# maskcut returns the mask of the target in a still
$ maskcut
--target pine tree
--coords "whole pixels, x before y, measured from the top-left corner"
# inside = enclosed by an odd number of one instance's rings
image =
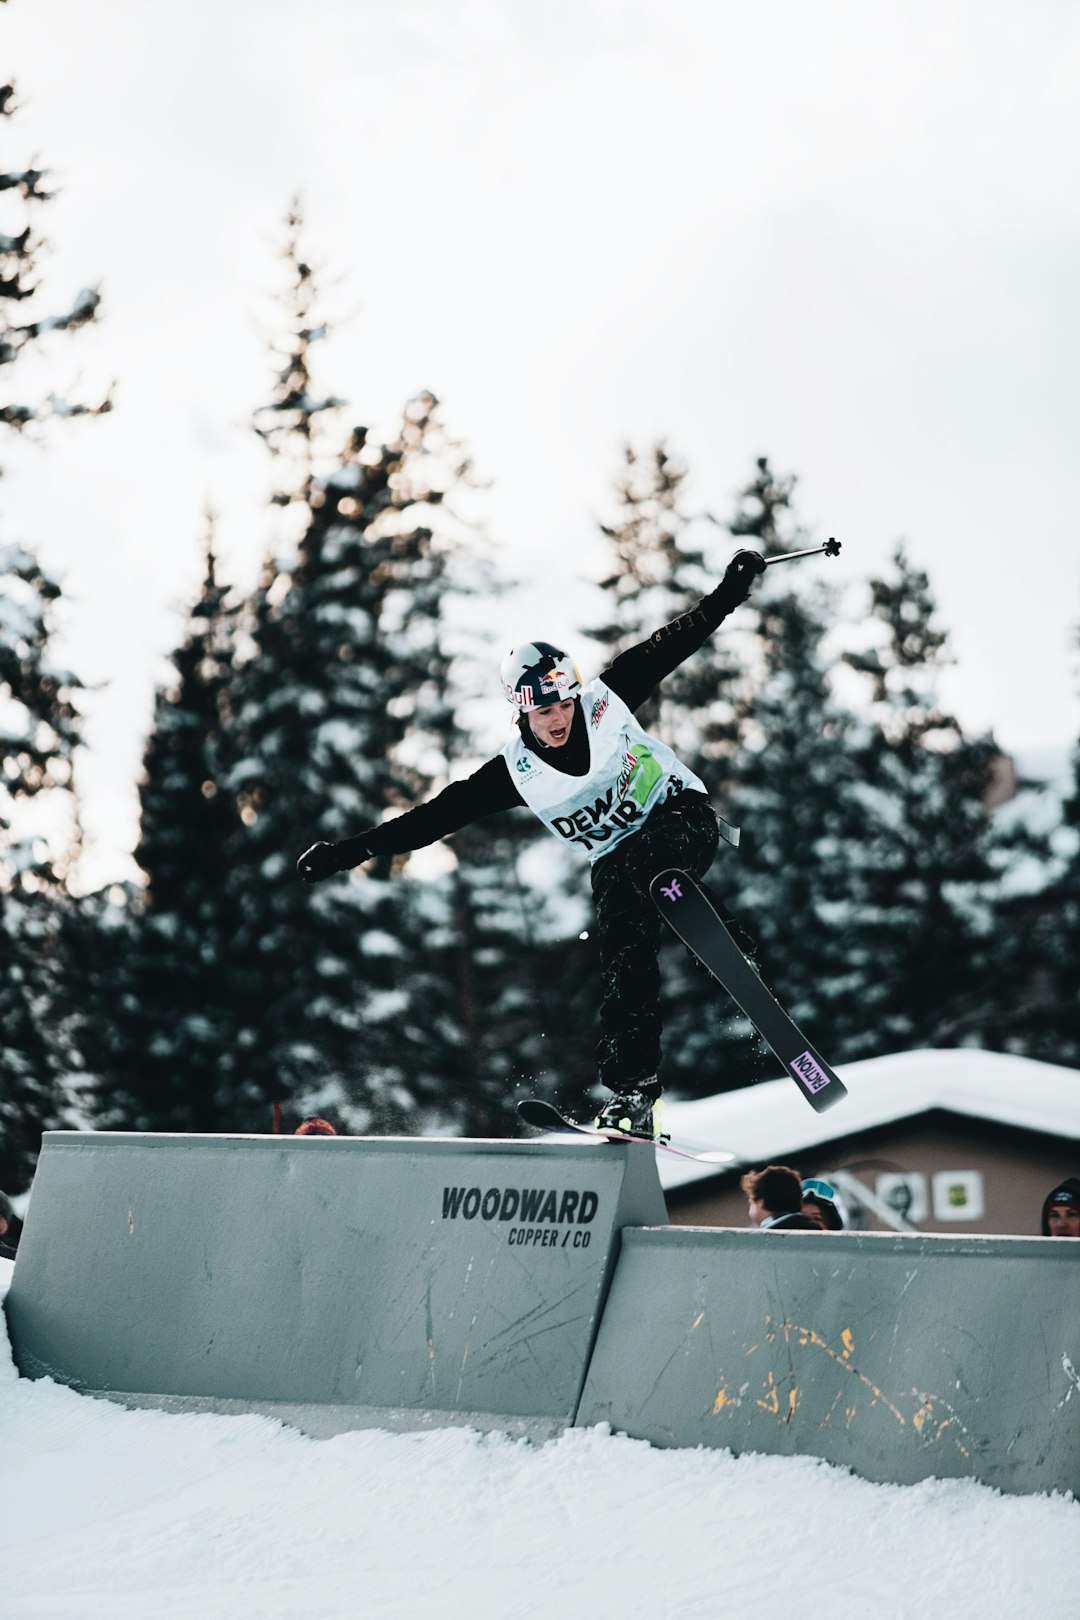
[[[731,765],[730,804],[743,833],[738,858],[727,863],[717,888],[726,888],[728,904],[756,940],[763,973],[794,1016],[824,1051],[837,1052],[853,987],[845,967],[849,890],[846,867],[850,844],[858,835],[848,717],[832,693],[822,642],[831,622],[832,604],[827,587],[776,569],[758,581],[750,604],[756,619],[754,692],[741,717],[741,746]],[[763,457],[729,528],[734,537],[752,539],[768,557],[809,543],[793,522],[794,477],[777,477]],[[776,1070],[742,1020],[732,1019],[725,1027],[721,1050],[736,1083]]]
[[[688,469],[660,440],[643,453],[628,443],[622,448],[623,468],[616,479],[613,519],[600,524],[601,533],[609,543],[612,555],[610,570],[599,583],[609,610],[609,619],[589,633],[602,644],[609,659],[676,615],[684,607],[689,585],[686,575],[693,570],[703,579],[704,558],[700,550],[689,546],[686,533],[690,521],[683,507]]]
[[[1045,1028],[1040,1028],[1037,1037],[1040,1047],[1035,1054],[1048,1060],[1080,1068],[1080,1010],[1076,996],[1077,964],[1080,960],[1080,744],[1078,740],[1071,759],[1071,790],[1063,806],[1062,869],[1060,877],[1048,892],[1041,916],[1050,922],[1045,932],[1049,934],[1048,964],[1049,992],[1046,1023],[1051,1031],[1052,1047],[1047,1043]]]
[[[260,414],[260,432],[282,465],[291,457],[291,479],[274,500],[297,511],[298,537],[283,557],[270,560],[250,608],[250,655],[238,670],[231,697],[236,761],[230,781],[242,816],[229,878],[241,919],[235,956],[240,1030],[237,1104],[256,1120],[277,1097],[297,1108],[333,1106],[355,1128],[401,1129],[416,1123],[418,1109],[441,1106],[445,1083],[429,1068],[431,1008],[439,1002],[419,895],[399,877],[408,860],[372,862],[363,876],[305,889],[295,878],[295,857],[314,838],[338,841],[427,796],[444,769],[443,735],[453,711],[441,630],[452,546],[439,519],[446,493],[468,472],[466,459],[445,431],[435,397],[422,393],[405,408],[399,432],[387,443],[357,426],[341,448],[326,449],[317,430],[341,406],[312,389],[312,348],[330,329],[319,316],[318,282],[301,248],[302,223],[294,212],[285,256],[293,292],[273,406]]]
[[[993,830],[986,800],[992,762],[998,751],[991,737],[967,738],[956,718],[942,707],[937,688],[948,660],[947,635],[936,623],[936,606],[926,572],[911,565],[902,546],[894,553],[892,577],[871,580],[871,615],[880,631],[876,644],[845,658],[868,686],[870,723],[860,741],[854,797],[862,805],[864,837],[847,851],[852,899],[848,924],[849,947],[859,978],[863,1027],[850,1036],[845,1055],[861,1055],[925,1045],[952,1046],[979,1039],[984,1030],[992,953],[996,873],[992,856]]]
[[[42,1130],[61,1124],[67,1099],[65,1079],[75,1060],[70,1043],[70,987],[65,943],[69,907],[63,883],[64,866],[51,851],[42,830],[51,818],[40,808],[70,787],[72,756],[79,737],[79,718],[73,702],[80,683],[52,663],[49,648],[59,587],[18,544],[0,548],[0,747],[4,762],[0,792],[0,1185],[17,1190],[30,1179]]]
[[[67,831],[56,834],[58,800],[71,786],[71,761],[79,737],[78,680],[54,662],[51,649],[61,591],[58,583],[21,542],[0,539],[0,710],[4,763],[0,781],[0,1184],[13,1190],[29,1180],[42,1130],[62,1121],[68,1098],[66,1078],[79,1061],[72,1043],[74,1000],[67,947],[72,908],[65,889],[66,864],[78,838],[73,813],[66,818]],[[0,237],[0,367],[7,378],[31,355],[47,353],[52,335],[71,333],[95,318],[100,300],[96,291],[83,291],[64,315],[41,314],[37,261],[42,245],[33,228],[37,210],[51,199],[43,169],[29,167],[0,173],[5,212]],[[11,393],[0,409],[0,424],[19,433],[51,419],[107,410],[108,399],[93,405],[71,402],[52,392],[42,401],[18,402]],[[0,119],[15,113],[14,85],[0,85]],[[70,849],[50,849],[50,837],[69,845]]]
[[[1063,792],[1056,784],[1021,782],[1015,799],[998,809],[994,823],[1004,823],[1010,861],[1003,862],[998,849],[996,864],[1003,869],[1003,895],[998,898],[988,974],[988,1045],[1058,1064],[1080,1067],[1080,1011],[1076,995],[1077,963],[1080,959],[1080,739],[1073,749]]]
[[[685,511],[686,465],[660,441],[643,455],[629,446],[624,448],[625,470],[616,485],[616,516],[600,528],[615,554],[611,572],[600,582],[612,610],[609,621],[587,632],[605,647],[606,661],[686,610],[718,584],[728,560],[715,541],[705,546],[693,538],[696,515]],[[656,694],[637,713],[642,725],[662,736],[703,780],[719,780],[736,740],[737,693],[742,671],[733,650],[728,625],[666,678]]]
[[[47,189],[48,171],[32,165],[25,168],[0,172],[0,194],[6,194],[9,209],[13,200],[21,216],[11,223],[22,228],[0,231],[0,368],[12,366],[30,355],[38,344],[46,344],[54,334],[69,334],[97,319],[101,301],[98,289],[89,288],[79,291],[68,310],[60,314],[38,314],[39,281],[37,264],[45,242],[35,231],[36,212],[56,195]],[[112,408],[109,395],[93,403],[71,401],[51,391],[44,399],[17,402],[11,398],[0,404],[0,423],[19,432],[51,418],[103,413]],[[17,112],[16,87],[10,82],[0,85],[0,118],[10,118]]]
[[[236,810],[228,788],[226,705],[234,653],[234,619],[217,575],[212,520],[208,520],[203,584],[173,662],[174,680],[157,695],[140,790],[140,837],[134,857],[147,878],[145,890],[131,899],[124,926],[112,929],[101,942],[100,973],[91,972],[101,1004],[96,1023],[104,1048],[95,1059],[99,1121],[120,1129],[213,1131],[229,1116],[237,1042],[231,991],[231,967],[237,926],[229,880],[229,862],[236,831]]]

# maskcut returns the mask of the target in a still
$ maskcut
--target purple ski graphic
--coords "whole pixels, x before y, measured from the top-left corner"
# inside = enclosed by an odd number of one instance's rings
[[[790,1070],[812,1096],[830,1084],[830,1076],[824,1072],[811,1052],[806,1051],[790,1061]]]

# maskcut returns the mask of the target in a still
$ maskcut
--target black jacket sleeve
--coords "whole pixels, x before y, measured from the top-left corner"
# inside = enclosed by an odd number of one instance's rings
[[[721,583],[692,609],[681,615],[617,657],[600,677],[634,711],[642,705],[664,678],[701,646],[731,612],[746,599],[753,577],[732,576],[730,570]]]
[[[404,853],[429,845],[478,819],[524,803],[513,782],[503,755],[496,755],[468,777],[450,784],[435,797],[400,816],[341,841],[335,846],[340,858],[340,870],[355,865],[373,855]]]

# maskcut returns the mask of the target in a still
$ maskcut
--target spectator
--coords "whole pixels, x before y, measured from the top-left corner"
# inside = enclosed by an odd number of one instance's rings
[[[1043,1236],[1080,1238],[1080,1178],[1068,1177],[1051,1191],[1044,1202],[1042,1213],[1041,1230]]]
[[[18,1244],[18,1223],[10,1200],[6,1194],[0,1191],[0,1258],[14,1260]]]
[[[822,1230],[837,1231],[844,1230],[846,1223],[842,1202],[831,1184],[819,1178],[810,1178],[801,1183],[802,1203],[802,1213],[807,1216]]]
[[[748,1172],[739,1183],[748,1199],[748,1211],[750,1220],[761,1229],[795,1229],[821,1231],[818,1223],[802,1213],[802,1186],[798,1172],[790,1167],[772,1165],[760,1171]]]
[[[311,1116],[303,1121],[293,1134],[300,1136],[305,1135],[315,1135],[334,1136],[338,1134],[333,1125],[323,1118],[316,1116]]]

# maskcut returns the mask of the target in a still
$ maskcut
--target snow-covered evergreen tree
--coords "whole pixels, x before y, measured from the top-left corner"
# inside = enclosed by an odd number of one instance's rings
[[[1043,910],[1051,926],[1038,932],[1040,937],[1049,936],[1046,957],[1050,990],[1048,1011],[1052,1045],[1047,1042],[1045,1028],[1029,1040],[1029,1050],[1038,1039],[1039,1049],[1034,1054],[1052,1061],[1080,1068],[1080,1003],[1077,996],[1077,965],[1080,961],[1080,743],[1078,739],[1071,758],[1071,790],[1063,806],[1062,872],[1060,878],[1048,892]]]
[[[240,916],[234,967],[239,1019],[238,1096],[254,1118],[280,1098],[300,1107],[335,1107],[355,1128],[401,1129],[416,1123],[419,1109],[440,1107],[446,1082],[431,1070],[431,1010],[439,1004],[430,920],[412,886],[391,875],[408,861],[372,863],[363,874],[312,889],[296,881],[295,858],[311,840],[344,838],[427,796],[445,774],[446,731],[453,709],[441,623],[453,542],[441,517],[445,496],[467,472],[467,460],[445,431],[435,397],[421,393],[405,409],[399,431],[387,443],[358,426],[339,447],[318,431],[341,406],[312,387],[312,348],[329,330],[320,316],[317,281],[301,248],[302,223],[294,212],[285,256],[293,292],[273,407],[259,414],[259,429],[288,475],[275,501],[296,508],[297,538],[268,564],[250,607],[249,654],[238,669],[232,692],[233,790],[241,817],[229,881]]]
[[[70,907],[64,888],[62,859],[51,850],[45,832],[55,820],[57,794],[70,788],[72,755],[79,737],[79,718],[73,701],[79,682],[51,662],[52,611],[60,589],[23,547],[0,545],[0,785],[0,1186],[19,1190],[29,1180],[43,1130],[60,1124],[67,1098],[64,1082],[75,1059],[69,1042],[71,1002],[66,936]]]
[[[624,450],[625,467],[616,485],[616,511],[611,521],[600,526],[614,556],[611,571],[600,583],[611,611],[608,620],[587,632],[604,647],[607,660],[688,609],[719,583],[730,557],[715,529],[703,528],[685,508],[688,467],[660,441],[643,454],[628,445]],[[742,669],[727,625],[665,679],[656,696],[638,712],[641,723],[667,741],[693,770],[712,786],[723,777],[722,763],[736,745],[738,700]]]
[[[847,868],[851,843],[858,838],[857,807],[852,795],[855,767],[849,741],[850,720],[833,693],[822,643],[834,613],[828,588],[795,566],[771,570],[756,584],[750,605],[756,617],[754,692],[743,722],[742,746],[731,762],[729,806],[743,833],[738,856],[725,864],[722,883],[728,903],[756,941],[764,975],[813,1041],[830,1054],[838,1050],[847,1003],[855,988],[848,970],[846,948],[850,895]],[[810,543],[793,522],[794,477],[777,477],[763,457],[729,528],[735,538],[752,540],[767,557]],[[775,1069],[741,1019],[725,1025],[724,1055],[730,1073],[744,1080]]]
[[[238,1123],[231,1107],[237,1043],[230,973],[237,926],[228,876],[236,831],[236,807],[228,788],[226,708],[234,653],[234,617],[218,577],[211,524],[206,538],[204,581],[173,662],[173,679],[158,692],[140,787],[140,838],[134,855],[147,880],[143,894],[132,897],[125,922],[103,930],[99,963],[106,973],[90,971],[100,1005],[95,1023],[99,1047],[94,1059],[98,1120],[115,1128],[204,1131]]]
[[[1062,781],[1019,781],[1017,794],[994,811],[994,863],[1001,873],[1001,889],[995,908],[995,928],[987,966],[987,1043],[992,1049],[1016,1052],[1048,1062],[1080,1067],[1080,1008],[1076,997],[1077,965],[1080,960],[1080,743],[1078,739]]]
[[[858,772],[853,791],[863,810],[863,837],[846,851],[851,900],[846,910],[848,947],[859,982],[858,1001],[863,1027],[848,1034],[843,1055],[858,1056],[922,1046],[951,1046],[982,1037],[991,979],[996,873],[992,855],[994,833],[986,801],[991,765],[998,751],[991,737],[967,738],[956,718],[941,706],[939,680],[948,660],[947,636],[936,621],[936,606],[927,573],[911,564],[902,545],[894,554],[892,576],[870,581],[870,620],[879,632],[870,646],[845,657],[867,686],[870,720],[858,742]]]
[[[0,368],[8,368],[34,354],[56,334],[69,334],[97,318],[101,300],[97,288],[84,288],[73,299],[69,308],[59,313],[41,313],[38,261],[44,242],[36,230],[37,211],[56,194],[48,188],[48,171],[32,164],[23,168],[0,171],[0,360]],[[11,396],[0,402],[0,423],[19,432],[50,418],[102,413],[112,407],[108,396],[92,403],[70,400],[52,390],[43,397],[36,388],[32,397],[18,400]],[[16,86],[10,82],[0,85],[0,121],[16,115]]]
[[[71,1043],[73,1006],[67,945],[72,910],[64,887],[65,866],[78,835],[73,813],[58,816],[58,799],[70,788],[72,755],[79,737],[78,680],[56,664],[51,648],[61,587],[21,541],[0,536],[0,857],[0,1185],[14,1191],[29,1180],[42,1129],[60,1122],[67,1099],[65,1079],[79,1058]],[[0,172],[0,368],[7,386],[0,410],[0,425],[22,434],[49,419],[107,410],[108,400],[92,405],[74,403],[53,392],[40,399],[38,384],[21,400],[15,396],[15,368],[35,357],[48,358],[51,336],[69,334],[95,317],[100,299],[95,291],[82,291],[65,313],[44,314],[36,260],[42,244],[35,230],[36,211],[50,199],[44,170],[32,166]],[[16,111],[14,85],[0,85],[0,123]]]
[[[642,452],[627,443],[622,450],[623,465],[616,479],[614,508],[611,518],[599,527],[610,548],[609,570],[599,581],[608,617],[587,632],[600,644],[606,662],[682,611],[697,584],[699,595],[704,577],[704,554],[691,544],[687,531],[690,521],[684,509],[687,466],[661,440]],[[640,711],[643,723],[656,724],[658,703]]]

